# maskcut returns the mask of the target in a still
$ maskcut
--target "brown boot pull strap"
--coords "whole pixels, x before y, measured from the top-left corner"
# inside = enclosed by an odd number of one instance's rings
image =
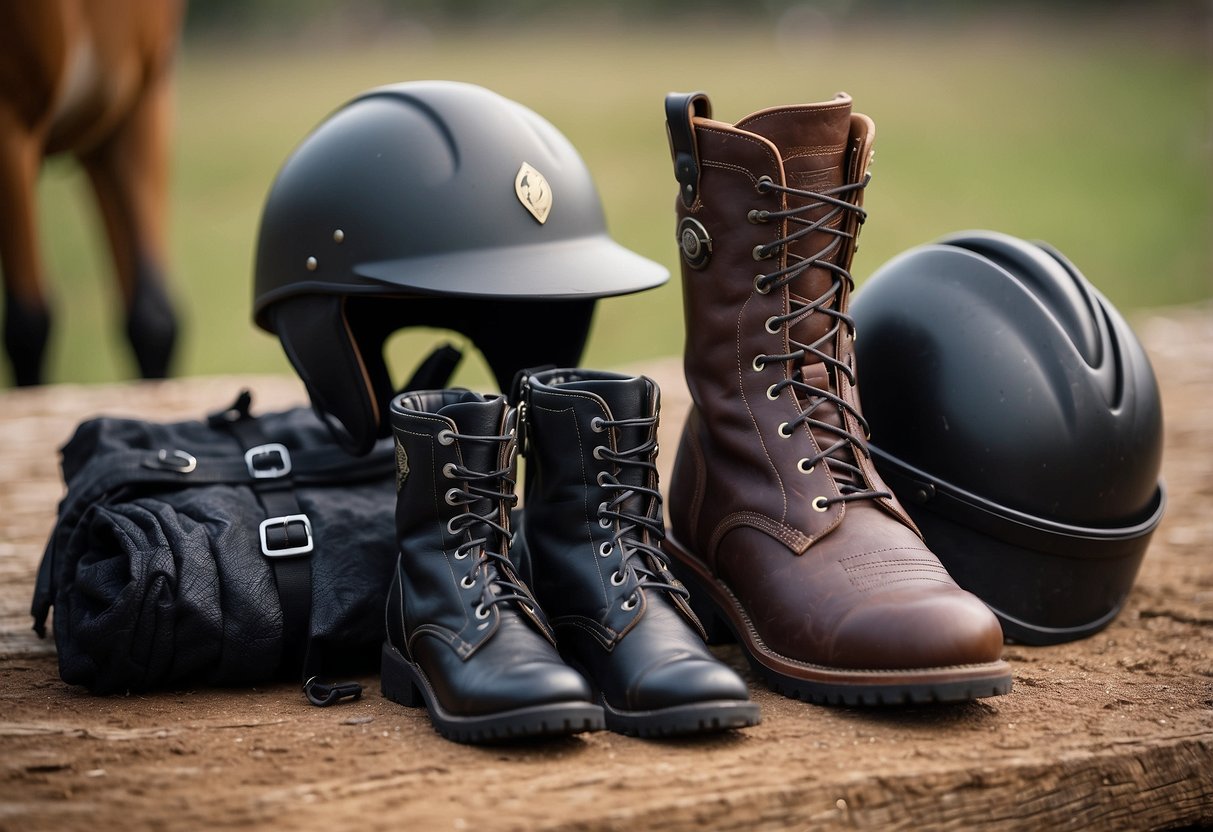
[[[689,209],[699,195],[699,165],[697,145],[692,119],[697,116],[711,118],[711,103],[704,92],[672,93],[666,95],[665,104],[667,131],[676,177],[680,185],[680,195],[684,205]]]

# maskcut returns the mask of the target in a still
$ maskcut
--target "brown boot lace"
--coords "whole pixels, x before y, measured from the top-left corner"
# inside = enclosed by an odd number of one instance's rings
[[[788,313],[769,317],[765,323],[768,332],[775,333],[792,322],[819,312],[832,318],[833,326],[810,345],[787,338],[792,351],[779,355],[757,355],[752,361],[756,371],[769,364],[794,361],[803,366],[810,355],[823,364],[831,377],[841,372],[853,386],[857,382],[850,358],[845,362],[821,348],[834,339],[843,325],[853,339],[855,321],[838,307],[845,286],[848,291],[855,286],[850,272],[831,260],[841,247],[855,238],[856,234],[828,225],[848,212],[858,215],[861,225],[866,217],[865,209],[844,199],[847,194],[862,190],[871,178],[869,173],[863,181],[816,192],[781,186],[765,175],[754,186],[759,193],[779,192],[803,200],[804,204],[781,211],[752,209],[747,216],[751,223],[785,220],[797,230],[767,244],[754,247],[754,259],[765,259],[787,251],[786,267],[754,278],[755,291],[764,294],[787,285],[812,268],[822,268],[832,275],[831,287],[808,304],[790,297]],[[806,423],[812,430],[836,436],[836,442],[799,462],[799,469],[807,473],[824,459],[840,489],[839,496],[815,498],[814,505],[821,511],[833,503],[890,497],[889,492],[872,490],[855,483],[865,483],[861,469],[852,460],[856,456],[871,457],[865,439],[840,426],[813,417],[820,407],[830,404],[854,417],[866,436],[869,432],[867,422],[855,407],[828,389],[819,388],[792,376],[772,385],[767,394],[774,399],[788,386],[807,407],[794,419],[779,426],[780,435],[791,436],[797,427]],[[804,257],[786,250],[790,244],[818,230],[831,236],[830,242],[814,254]],[[813,220],[800,215],[829,206],[830,210]]]

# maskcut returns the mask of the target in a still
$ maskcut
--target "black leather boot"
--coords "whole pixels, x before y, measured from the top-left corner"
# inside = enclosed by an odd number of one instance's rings
[[[671,575],[659,545],[664,531],[656,465],[659,389],[649,378],[580,370],[558,370],[535,373],[522,382],[527,466],[526,515],[522,530],[529,553],[532,585],[552,624],[562,656],[590,679],[604,708],[608,729],[637,736],[675,735],[748,726],[759,723],[758,706],[750,702],[744,681],[708,651],[701,627],[686,602],[686,591]]]
[[[398,487],[396,523],[400,554],[386,609],[387,640],[382,651],[382,687],[385,697],[408,706],[426,705],[436,730],[448,739],[469,743],[547,735],[565,735],[600,729],[604,718],[584,678],[562,661],[550,630],[534,600],[508,560],[516,462],[515,413],[502,397],[487,398],[461,389],[405,393],[391,402],[391,419],[397,447]]]

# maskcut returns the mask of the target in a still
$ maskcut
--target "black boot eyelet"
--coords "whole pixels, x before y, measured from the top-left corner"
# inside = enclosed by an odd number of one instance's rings
[[[604,421],[601,417],[596,416],[591,419],[590,426],[592,431],[599,434],[605,430]]]
[[[594,447],[592,451],[592,455],[595,459],[600,461],[604,459],[602,454],[609,450],[609,449],[604,446],[599,445]]]
[[[441,429],[437,435],[437,439],[440,444],[444,446],[449,446],[454,443],[455,439],[452,431],[448,429]]]
[[[472,589],[475,585],[475,581],[473,575],[469,574],[460,581],[460,586],[465,589]]]
[[[612,586],[620,586],[626,581],[626,577],[622,572],[618,570],[612,574],[610,578],[610,582]]]
[[[447,504],[451,506],[461,505],[457,498],[463,493],[460,489],[452,488],[445,493],[444,499]]]
[[[599,548],[599,555],[604,558],[608,557],[612,554],[614,546],[611,542],[608,541],[601,544]]]
[[[488,618],[490,614],[488,610],[481,604],[477,604],[475,611],[475,617],[480,620],[484,620]]]
[[[621,604],[621,609],[625,611],[630,611],[638,605],[638,597],[634,594]]]
[[[448,479],[455,479],[455,464],[449,462],[443,465],[442,470],[443,476]]]

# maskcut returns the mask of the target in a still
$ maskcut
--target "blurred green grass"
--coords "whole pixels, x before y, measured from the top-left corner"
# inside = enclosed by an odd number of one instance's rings
[[[672,209],[675,192],[664,131],[662,101],[667,90],[707,90],[718,118],[733,120],[766,106],[821,100],[845,89],[877,124],[877,159],[866,202],[870,213],[853,270],[860,280],[903,249],[963,228],[989,228],[1050,242],[1067,254],[1114,303],[1129,312],[1213,297],[1210,117],[1210,61],[1199,35],[1186,38],[1167,26],[1109,24],[1091,15],[1078,18],[917,24],[867,22],[836,27],[703,22],[689,29],[669,23],[628,26],[592,19],[553,26],[439,31],[397,26],[366,37],[309,35],[279,42],[187,40],[179,61],[171,229],[173,291],[187,316],[177,374],[291,372],[276,340],[250,324],[252,258],[262,200],[280,164],[304,135],[338,105],[366,87],[404,80],[446,77],[485,85],[547,116],[579,149],[597,180],[612,234],[622,243],[670,268],[674,279],[657,291],[601,301],[584,364],[605,367],[681,351],[682,325]],[[99,382],[132,376],[101,232],[82,174],[67,160],[54,160],[45,170],[40,190],[43,238],[58,314],[50,352],[50,381]],[[394,338],[390,348],[398,375],[406,375],[431,334],[415,333]],[[481,388],[489,376],[474,356],[456,379]]]

